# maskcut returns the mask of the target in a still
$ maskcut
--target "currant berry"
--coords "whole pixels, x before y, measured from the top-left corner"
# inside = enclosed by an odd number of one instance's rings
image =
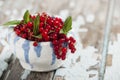
[[[28,22],[27,25],[30,29],[33,25],[33,23],[32,22]]]
[[[64,60],[67,58],[64,56],[63,55],[61,59]]]
[[[35,47],[39,44],[35,41],[33,44],[34,47],[35,45]]]
[[[51,27],[51,30],[54,31],[56,29],[53,27]]]
[[[45,22],[45,17],[44,16],[40,16],[40,20],[41,22]]]
[[[62,57],[59,55],[57,55],[57,59],[60,59]]]
[[[58,21],[54,21],[53,25],[54,23],[54,26],[58,26],[59,24],[59,22]]]
[[[59,40],[61,38],[65,38],[66,40],[66,35],[62,33],[59,34]]]
[[[53,37],[54,40],[57,39],[57,33],[55,33],[54,32]]]
[[[72,37],[70,37],[69,40],[70,41],[74,43],[77,41]]]
[[[42,34],[43,37],[46,37],[47,36],[47,32],[45,31],[43,31]]]
[[[25,34],[20,35],[23,37],[21,38],[27,38],[27,35]]]
[[[21,31],[17,29],[15,32],[18,36],[21,32]]]
[[[66,53],[67,52],[67,48],[63,47],[62,49],[62,53]]]
[[[44,25],[44,23],[42,22],[40,22],[39,27],[43,27]]]
[[[56,51],[58,51],[59,47],[60,46],[55,46],[54,49]]]
[[[39,30],[41,33],[42,33],[44,29],[42,28],[44,27],[40,27]]]
[[[56,28],[55,32],[56,31],[58,34],[60,32],[61,28],[60,27]]]
[[[61,43],[65,42],[65,38],[62,38],[58,41]]]
[[[51,26],[50,25],[46,25],[46,29],[50,30]]]
[[[21,32],[22,31],[26,30],[25,29],[24,25],[23,27],[20,27]]]
[[[61,30],[63,28],[63,25],[60,23],[59,22],[58,27],[60,27]]]
[[[52,33],[49,35],[51,40],[57,40],[57,33]]]
[[[37,17],[33,15],[34,16],[30,15],[30,18],[33,20]]]
[[[71,41],[68,46],[69,46],[69,49],[71,49],[75,46],[74,45]]]
[[[49,41],[49,36],[47,34],[44,39],[46,40],[44,41]]]
[[[73,53],[77,50],[74,48],[72,50],[71,48],[71,53]]]
[[[52,43],[53,45],[57,45],[58,43],[58,41],[57,40],[53,40]]]

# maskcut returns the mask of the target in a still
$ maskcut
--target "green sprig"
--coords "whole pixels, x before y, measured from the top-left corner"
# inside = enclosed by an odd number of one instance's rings
[[[40,18],[38,14],[33,22],[33,32],[35,36],[37,35],[39,31],[39,28]]]
[[[24,18],[24,23],[28,23],[30,20],[30,14],[28,10],[24,13],[24,15],[23,20]]]
[[[33,37],[41,39],[42,37],[42,35],[40,34],[36,36],[34,35],[32,35]]]
[[[21,23],[21,21],[19,20],[14,20],[7,22],[4,24],[2,25],[6,26],[13,25],[17,25]]]
[[[61,31],[62,33],[67,34],[72,28],[72,17],[70,16],[68,17],[67,18],[64,23],[63,28]]]

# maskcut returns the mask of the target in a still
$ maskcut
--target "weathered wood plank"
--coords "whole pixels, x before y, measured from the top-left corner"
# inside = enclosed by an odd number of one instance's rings
[[[1,80],[20,80],[20,78],[22,74],[21,74],[24,70],[20,65],[20,64],[16,58],[15,62],[11,61],[7,70],[6,70],[1,78]]]
[[[8,67],[8,68],[4,73],[0,79],[1,80],[35,80],[33,79],[38,80],[52,80],[52,79],[54,75],[54,71],[48,72],[30,72],[26,70],[23,69],[20,64],[17,58],[15,61],[11,61]]]
[[[39,80],[53,80],[54,71],[50,71],[52,72],[31,72],[30,75],[29,74],[26,80],[34,80],[32,79]]]
[[[109,55],[113,55],[112,58],[112,65],[111,66],[107,66],[106,68],[105,75],[105,79],[103,80],[120,80],[120,32],[117,36],[117,41],[114,41],[113,44],[111,40],[109,44],[109,49],[108,53]]]
[[[115,0],[110,0],[109,2],[107,15],[105,28],[104,39],[103,44],[102,57],[100,68],[99,76],[99,80],[104,80],[104,76],[106,67],[106,62],[108,50],[109,43],[109,39],[110,35],[109,37],[110,33],[112,24],[111,25],[112,21],[114,9],[114,4],[115,6],[114,2],[115,4]]]

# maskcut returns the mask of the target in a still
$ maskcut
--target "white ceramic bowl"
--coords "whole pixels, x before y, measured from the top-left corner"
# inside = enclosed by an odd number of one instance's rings
[[[24,69],[27,69],[33,71],[38,71],[42,72],[45,71],[49,71],[54,70],[58,68],[62,65],[62,61],[56,58],[56,56],[55,56],[51,42],[42,42],[38,43],[38,46],[36,47],[33,46],[33,41],[30,41],[17,36],[14,32],[12,33],[10,33],[8,37],[10,38],[8,38],[10,46],[10,47],[13,52],[14,53],[15,53],[20,62],[20,63]]]

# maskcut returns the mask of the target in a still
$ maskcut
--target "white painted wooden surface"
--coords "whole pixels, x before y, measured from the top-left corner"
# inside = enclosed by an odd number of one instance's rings
[[[111,54],[113,56],[112,59],[112,66],[108,66],[106,69],[105,78],[104,80],[120,80],[120,34],[117,35],[117,40],[112,43],[110,40],[109,45],[109,49],[108,54]]]
[[[3,46],[4,47],[0,54],[0,78],[2,75],[3,71],[7,69],[8,63],[7,62],[8,60],[11,56],[12,55],[9,51],[9,47],[7,41],[5,41],[5,37],[6,39],[8,29],[3,29],[0,25],[0,35],[1,33],[0,40],[0,46]]]

